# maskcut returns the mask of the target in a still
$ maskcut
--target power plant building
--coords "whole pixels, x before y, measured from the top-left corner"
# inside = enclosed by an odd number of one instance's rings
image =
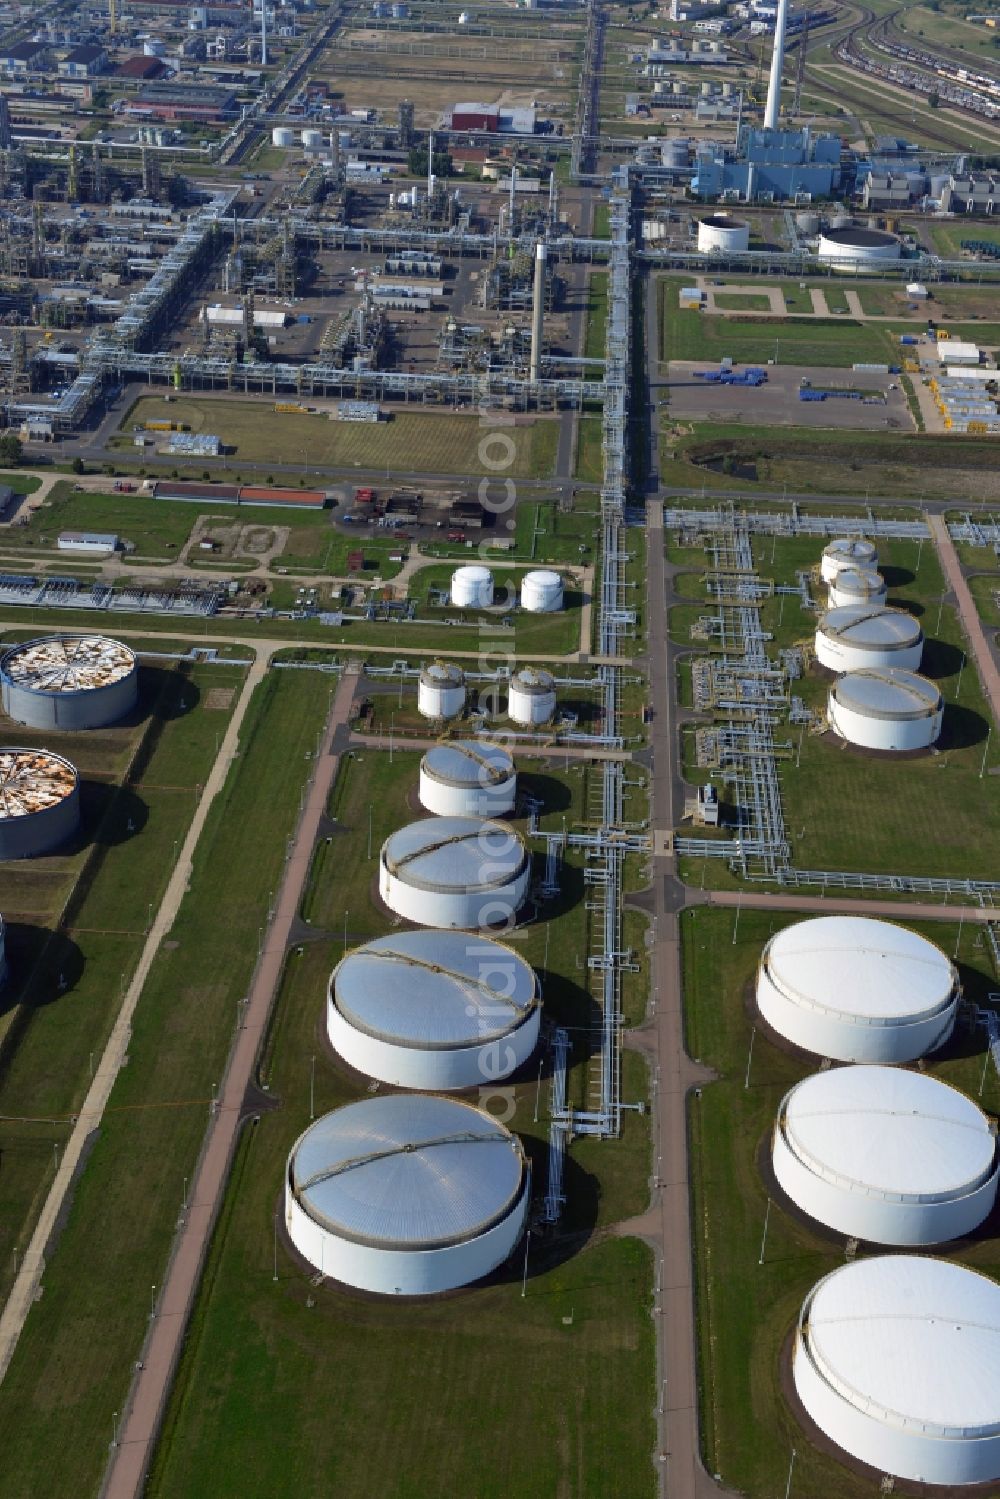
[[[472,929],[511,924],[528,893],[532,860],[518,832],[505,822],[467,817],[432,817],[411,824],[388,836],[380,855],[380,895],[388,907],[402,918],[420,925],[448,929]]]
[[[61,635],[24,642],[9,649],[0,660],[0,693],[4,712],[14,721],[37,729],[77,731],[102,727],[114,723],[133,710],[138,699],[138,666],[134,652],[121,642],[95,635]]]
[[[529,1201],[530,1171],[520,1142],[487,1113],[457,1100],[424,1095],[396,1094],[351,1103],[312,1123],[291,1149],[285,1179],[285,1222],[293,1246],[322,1274],[361,1290],[388,1295],[425,1296],[451,1290],[483,1278],[509,1257],[523,1235]]]
[[[404,930],[368,943],[345,956],[332,975],[328,991],[327,1026],[330,1044],[355,1070],[392,1086],[437,1092],[473,1088],[504,1079],[524,1064],[536,1048],[540,1022],[540,994],[534,970],[509,947],[477,935],[435,930]]]
[[[795,1391],[812,1421],[847,1454],[881,1473],[919,1483],[952,1486],[982,1484],[1000,1479],[1000,1286],[979,1272],[947,1261],[917,1255],[890,1255],[856,1260],[840,1267],[819,1281],[802,1304],[791,1361]]]
[[[775,1032],[803,1050],[841,1062],[890,1064],[910,1062],[943,1045],[952,1034],[960,991],[957,971],[945,954],[930,941],[899,925],[864,917],[833,916],[800,921],[775,934],[765,946],[757,972],[756,997],[759,1014]]]
[[[454,740],[434,746],[422,758],[419,777],[419,794],[421,805],[429,812],[443,816],[469,816],[480,817],[503,816],[513,810],[516,797],[516,774],[512,758],[501,745],[482,740]]]
[[[7,860],[41,856],[55,850],[77,831],[80,822],[79,779],[75,767],[63,757],[45,750],[12,748],[0,750],[0,859]]]
[[[795,1204],[817,1222],[850,1238],[896,1247],[939,1244],[972,1232],[992,1210],[997,1195],[997,1141],[988,1119],[971,1099],[934,1077],[904,1068],[865,1065],[833,1068],[806,1078],[790,1090],[781,1103],[772,1139],[772,1163],[776,1180]]]

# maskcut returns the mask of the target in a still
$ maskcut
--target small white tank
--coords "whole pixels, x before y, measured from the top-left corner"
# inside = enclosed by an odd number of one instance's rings
[[[286,127],[274,127],[272,130],[272,145],[276,147],[285,148],[293,147],[295,138],[293,129]]]
[[[513,722],[530,727],[548,722],[554,715],[556,707],[556,694],[553,674],[543,669],[529,666],[517,670],[510,679],[508,697],[508,715]]]
[[[829,594],[830,608],[838,608],[853,605],[883,606],[887,595],[886,585],[882,575],[875,571],[858,567],[848,567],[840,570],[830,585]]]
[[[474,564],[457,568],[451,578],[451,603],[453,607],[483,609],[490,607],[493,602],[494,585],[493,574],[485,566]]]
[[[823,581],[829,585],[834,581],[840,571],[847,569],[876,570],[878,565],[878,557],[877,550],[873,543],[862,538],[841,538],[831,541],[824,549],[821,561],[821,576]]]
[[[429,664],[421,670],[418,685],[418,710],[424,717],[434,720],[447,720],[459,716],[464,709],[466,693],[465,678],[462,669],[453,663],[437,661]]]
[[[301,142],[304,149],[309,150],[318,150],[322,148],[324,144],[324,137],[322,131],[315,129],[304,129],[301,133]]]
[[[521,608],[529,612],[558,612],[564,607],[564,589],[562,577],[559,573],[549,570],[534,570],[525,574],[522,581],[520,597]]]

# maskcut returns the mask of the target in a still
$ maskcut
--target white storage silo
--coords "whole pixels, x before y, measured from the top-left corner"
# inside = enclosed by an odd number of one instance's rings
[[[0,660],[0,694],[4,711],[14,721],[36,728],[75,731],[107,726],[122,718],[135,707],[138,697],[138,665],[133,651],[121,642],[95,635],[60,635],[28,641],[10,648]]]
[[[540,1003],[537,979],[531,967],[507,946],[477,935],[435,930],[404,930],[368,943],[348,954],[333,972],[328,990],[327,1025],[330,1043],[352,1068],[393,1086],[432,1091],[474,1088],[508,1077],[530,1057],[537,1043],[540,1021]]]
[[[452,607],[479,609],[489,608],[493,604],[494,582],[492,572],[484,566],[475,564],[458,567],[452,574],[450,596]]]
[[[455,740],[434,746],[423,756],[420,767],[419,794],[421,804],[429,812],[444,816],[473,816],[480,817],[503,816],[513,809],[516,796],[516,772],[510,755],[503,746],[484,740]]]
[[[317,129],[303,129],[301,133],[301,142],[304,149],[310,151],[322,149],[324,145],[324,136],[322,131]]]
[[[424,1095],[396,1094],[351,1103],[314,1122],[292,1147],[285,1173],[285,1219],[291,1243],[320,1273],[358,1289],[388,1295],[426,1295],[451,1290],[482,1278],[505,1261],[522,1238],[529,1202],[530,1172],[519,1140],[488,1114],[460,1101]]]
[[[988,1119],[971,1099],[934,1077],[904,1068],[865,1065],[833,1068],[802,1080],[782,1100],[772,1138],[772,1164],[777,1182],[802,1211],[836,1232],[868,1242],[900,1246],[931,1245],[958,1238],[974,1230],[992,1210],[997,1194],[997,1141]]]
[[[849,567],[839,570],[829,587],[829,605],[834,608],[861,604],[870,605],[884,605],[887,593],[886,584],[881,574],[874,570]]]
[[[464,671],[456,664],[437,661],[422,667],[418,682],[418,710],[424,717],[434,720],[448,720],[461,715],[465,705],[466,691]]]
[[[841,538],[831,541],[824,549],[821,560],[821,578],[827,585],[833,582],[839,572],[846,568],[859,569],[863,571],[876,571],[878,563],[877,549],[873,543],[863,538]]]
[[[820,619],[815,634],[815,654],[821,665],[839,673],[852,672],[872,667],[895,667],[913,671],[920,666],[923,648],[923,633],[918,620],[906,611],[866,605],[853,605],[827,611]]]
[[[819,239],[817,253],[819,260],[848,273],[882,269],[886,262],[898,261],[902,253],[902,242],[896,235],[888,232],[857,226],[835,227],[837,220],[829,228],[823,231]]]
[[[525,899],[530,881],[531,858],[517,830],[502,821],[467,817],[431,817],[400,829],[384,841],[380,858],[380,895],[390,909],[405,919],[421,925],[449,929],[473,929],[511,923]]]
[[[710,215],[698,221],[697,238],[697,248],[700,253],[737,253],[744,252],[749,248],[750,226],[748,222],[721,213]]]
[[[75,767],[63,757],[45,750],[15,748],[0,750],[0,860],[16,859],[43,855],[54,850],[76,831],[80,822],[79,779]]]
[[[896,924],[863,917],[834,916],[801,921],[775,934],[765,946],[757,972],[756,999],[760,1015],[777,1033],[804,1050],[839,1061],[888,1064],[909,1062],[941,1046],[952,1034],[960,991],[956,969],[943,952],[928,940]]]
[[[888,667],[881,667],[849,672],[831,685],[828,695],[827,718],[834,732],[849,742],[869,749],[889,751],[906,751],[927,748],[938,739],[942,727],[944,707],[942,696],[936,683],[914,672]]]
[[[816,1284],[803,1303],[794,1342],[792,1369],[795,1390],[806,1411],[822,1432],[852,1457],[883,1473],[921,1483],[954,1486],[985,1483],[1000,1478],[1000,1285],[977,1271],[938,1259],[913,1255],[888,1255],[857,1260],[839,1267]]]
[[[290,148],[294,145],[295,137],[294,130],[288,127],[277,126],[272,129],[272,146],[282,148]]]
[[[508,715],[512,721],[525,726],[535,726],[550,721],[556,710],[555,680],[553,674],[542,668],[527,666],[517,670],[510,678],[508,690]]]
[[[557,612],[563,608],[564,596],[563,579],[558,572],[543,569],[529,571],[522,579],[520,598],[521,607],[528,612]]]

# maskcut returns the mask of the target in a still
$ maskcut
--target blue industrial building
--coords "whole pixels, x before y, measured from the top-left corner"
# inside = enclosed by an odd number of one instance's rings
[[[831,197],[840,187],[841,140],[837,135],[813,134],[809,129],[789,130],[742,126],[736,149],[707,141],[699,145],[691,191],[702,199],[734,197],[746,202],[794,199],[800,196],[818,199]]]

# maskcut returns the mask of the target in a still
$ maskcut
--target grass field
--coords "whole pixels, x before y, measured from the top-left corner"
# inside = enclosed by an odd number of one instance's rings
[[[587,281],[587,313],[583,357],[603,360],[605,352],[605,341],[608,294],[608,276],[606,272],[592,272]],[[594,378],[598,378],[599,372],[594,370]]]
[[[580,416],[578,423],[578,433],[574,475],[577,479],[589,483],[600,483],[603,476],[602,435],[601,419],[596,416]]]
[[[55,555],[56,538],[64,530],[82,529],[114,533],[136,545],[134,563],[175,561],[200,517],[210,517],[215,535],[221,536],[232,526],[254,531],[287,531],[286,541],[274,565],[302,574],[341,577],[347,575],[347,553],[361,547],[369,564],[367,575],[377,572],[389,579],[400,570],[388,557],[399,544],[382,537],[362,540],[334,529],[329,511],[314,512],[276,507],[240,507],[225,504],[173,502],[145,495],[76,491],[71,481],[56,483],[47,500],[35,510],[29,523],[0,531],[0,551],[36,553],[44,549]],[[217,556],[209,560],[215,569],[237,572],[254,566],[253,560]],[[79,563],[73,558],[72,567],[79,570]],[[69,565],[63,555],[60,567]]]
[[[714,296],[715,306],[724,311],[749,312],[769,312],[771,305],[770,298],[764,293],[751,292],[743,294],[725,292],[717,289]]]
[[[786,488],[789,495],[798,494],[939,498],[953,501],[957,492],[971,500],[1000,500],[1000,481],[994,443],[988,439],[917,434],[905,435],[795,429],[752,429],[717,423],[687,423],[673,431],[661,429],[661,481],[664,487],[742,491],[752,498],[755,487],[767,493]],[[737,472],[724,473],[721,466],[727,457],[737,466]]]
[[[942,257],[956,260],[962,258],[961,241],[967,239],[981,240],[1000,245],[1000,226],[984,222],[956,222],[932,223],[928,226],[935,248]],[[970,271],[976,272],[979,267],[970,262]],[[993,262],[983,268],[993,273]]]
[[[121,1407],[147,1325],[152,1285],[160,1283],[182,1195],[204,1132],[212,1089],[219,1077],[256,953],[259,928],[283,868],[285,843],[327,704],[326,684],[299,672],[274,672],[260,686],[245,722],[240,752],[199,843],[189,893],[150,974],[137,1010],[127,1067],[123,1069],[45,1276],[43,1297],[33,1309],[0,1392],[0,1424],[5,1450],[4,1499],[30,1499],[41,1491],[55,1499],[73,1499],[96,1490],[108,1449],[113,1413]]]
[[[815,1068],[811,1061],[778,1050],[757,1034],[748,1089],[743,1084],[752,1027],[743,1002],[763,945],[789,918],[743,911],[736,926],[733,913],[699,909],[682,916],[687,1049],[719,1074],[689,1105],[695,1264],[698,1278],[698,1333],[704,1457],[709,1471],[719,1473],[727,1486],[755,1499],[771,1499],[783,1493],[792,1447],[797,1451],[793,1494],[828,1499],[868,1499],[877,1487],[813,1448],[787,1406],[778,1384],[779,1351],[796,1318],[803,1298],[815,1281],[844,1262],[843,1239],[819,1233],[772,1203],[763,1266],[759,1262],[767,1196],[757,1165],[784,1091]],[[921,930],[951,955],[960,936],[959,959],[965,992],[980,1002],[995,984],[980,932],[935,923]],[[978,1093],[982,1055],[963,1036],[930,1061],[928,1070],[972,1094]],[[989,1237],[949,1247],[946,1255],[996,1275],[1000,1270],[997,1241]],[[1000,1108],[1000,1091],[991,1070],[982,1102],[988,1111]]]
[[[891,344],[883,325],[863,324],[851,319],[829,324],[817,319],[801,320],[756,318],[745,322],[732,318],[714,317],[703,312],[672,309],[668,301],[662,321],[663,335],[661,357],[666,360],[716,360],[728,355],[737,362],[765,364],[770,360],[785,364],[819,367],[848,366],[854,362],[881,362],[889,359],[890,346],[895,352],[899,344]]]
[[[187,423],[192,431],[216,433],[235,454],[237,462],[310,464],[318,470],[359,467],[370,473],[471,475],[487,471],[478,453],[483,434],[477,416],[423,411],[398,411],[390,420],[372,424],[339,422],[322,416],[274,412],[272,403],[177,396],[167,404],[162,396],[141,397],[123,419],[122,430],[131,435],[132,427],[149,420],[164,419]],[[509,471],[512,477],[539,478],[550,476],[554,467],[558,433],[558,421],[543,419],[507,429],[517,453]],[[216,473],[221,467],[217,460],[206,464]]]
[[[247,1135],[232,1183],[150,1488],[151,1496],[258,1496],[280,1491],[291,1463],[300,1499],[323,1499],[331,1491],[362,1499],[375,1492],[407,1499],[452,1491],[490,1497],[532,1493],[635,1497],[651,1493],[652,1408],[655,1400],[648,1254],[634,1242],[591,1235],[638,1210],[646,1200],[650,1152],[646,1122],[630,1113],[620,1142],[576,1141],[567,1160],[567,1214],[555,1234],[533,1238],[526,1297],[520,1295],[520,1262],[480,1287],[431,1304],[388,1305],[325,1285],[316,1291],[279,1246],[277,1286],[272,1279],[272,1222],[277,1186],[290,1145],[308,1122],[309,1078],[327,977],[344,948],[391,926],[373,896],[380,841],[409,818],[418,754],[362,751],[345,760],[330,800],[339,831],[318,849],[303,910],[318,939],[289,961],[273,1028],[261,1061],[261,1077],[280,1106]],[[571,853],[560,899],[506,939],[543,972],[545,1012],[574,1031],[568,1096],[586,1098],[590,1000],[581,985],[589,934],[581,864]],[[518,763],[522,784],[543,801],[542,827],[573,825],[584,812],[586,769],[553,771],[539,761]],[[537,1163],[536,1191],[543,1178],[549,1088],[537,1094],[534,1068],[515,1087],[513,1126]],[[321,1054],[316,1070],[317,1114],[357,1097],[364,1087]],[[645,1097],[644,1063],[625,1055],[625,1095]],[[353,1439],[358,1426],[375,1419],[390,1439],[375,1450]],[[645,974],[641,971],[623,999],[631,1018],[645,1007]],[[644,964],[641,917],[624,930]],[[264,1347],[277,1368],[265,1376],[260,1357]],[[506,1438],[509,1421],[517,1421],[518,1442]],[[407,1464],[398,1465],[399,1445],[406,1444]]]
[[[1000,626],[1000,574],[983,574],[969,578],[969,587],[977,606],[980,616],[987,625]]]
[[[79,851],[8,868],[0,876],[0,892],[11,972],[0,1017],[0,1115],[37,1121],[4,1125],[0,1226],[0,1295],[6,1295],[14,1270],[13,1247],[26,1244],[37,1208],[54,1171],[53,1143],[63,1141],[90,1082],[93,1061],[105,1044],[127,979],[141,950],[151,907],[158,903],[215,752],[244,672],[237,668],[203,666],[179,669],[143,668],[141,716],[133,728],[93,732],[88,753],[80,736],[29,734],[70,756],[89,774],[95,766],[119,779],[140,740],[142,748],[120,790],[109,780],[92,786],[84,802],[86,819]],[[26,734],[4,723],[5,744]]]

